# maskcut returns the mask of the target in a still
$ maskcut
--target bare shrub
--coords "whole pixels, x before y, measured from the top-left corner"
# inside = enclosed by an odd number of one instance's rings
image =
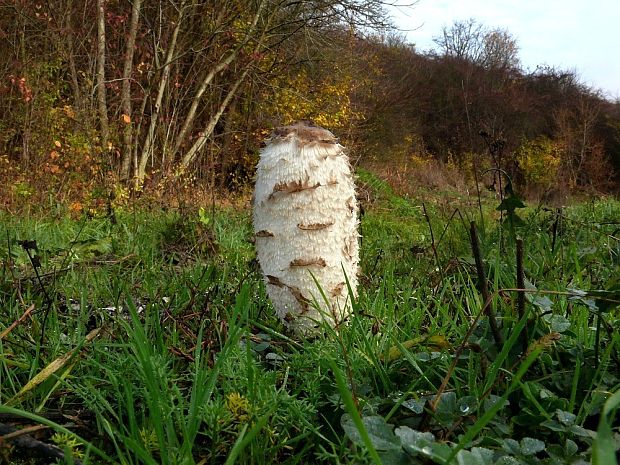
[[[439,160],[421,157],[413,155],[399,163],[393,163],[385,164],[373,163],[370,168],[389,183],[396,192],[401,195],[408,194],[412,195],[423,189],[440,191],[453,190],[463,193],[469,193],[466,173],[454,165],[445,163]]]

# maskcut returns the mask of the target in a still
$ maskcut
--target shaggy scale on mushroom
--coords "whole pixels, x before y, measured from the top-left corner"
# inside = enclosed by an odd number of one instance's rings
[[[359,260],[358,237],[358,208],[355,196],[355,188],[348,158],[343,148],[331,132],[306,122],[302,122],[276,129],[261,152],[257,170],[253,214],[258,259],[265,278],[268,293],[278,315],[287,327],[297,332],[306,334],[314,332],[322,319],[334,327],[347,318],[351,309],[345,275],[355,293]],[[328,302],[324,300],[312,276],[319,282]]]

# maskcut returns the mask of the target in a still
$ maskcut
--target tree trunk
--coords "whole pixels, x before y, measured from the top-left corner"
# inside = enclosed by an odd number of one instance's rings
[[[183,18],[184,10],[184,1],[179,8],[179,15],[167,52],[154,108],[151,117],[150,123],[144,145],[136,167],[135,180],[136,186],[142,185],[146,174],[146,166],[153,150],[153,140],[161,106],[165,90],[167,86],[177,41]]]
[[[216,75],[228,67],[235,59],[238,55],[239,51],[246,45],[251,38],[260,18],[266,2],[263,0],[259,5],[257,10],[254,16],[249,30],[243,42],[227,56],[223,59],[205,76],[192,101],[190,109],[183,123],[182,128],[177,137],[172,154],[173,156],[177,154],[186,137],[192,126],[200,100],[209,85],[213,80]]]
[[[79,84],[77,66],[76,68],[74,49],[74,34],[71,21],[72,15],[73,0],[69,0],[67,4],[66,19],[65,27],[66,29],[66,37],[67,57],[71,78],[71,83],[74,94],[74,105],[78,111],[81,111],[83,107],[82,96]]]
[[[216,75],[230,65],[236,56],[236,53],[232,53],[227,57],[208,73],[203,80],[192,101],[192,103],[181,129],[174,144],[173,155],[177,153],[184,141],[188,133],[191,128],[202,96],[213,79]]]
[[[133,67],[133,60],[137,33],[139,22],[139,17],[142,0],[134,0],[132,10],[129,34],[127,41],[125,58],[124,62],[123,77],[121,95],[121,109],[124,117],[123,122],[125,125],[123,133],[123,146],[121,172],[121,179],[125,180],[129,179],[132,159],[132,133],[133,123],[131,103],[131,83]]]
[[[221,146],[221,150],[219,150],[219,158],[220,174],[219,185],[220,189],[225,189],[229,175],[229,169],[232,163],[230,155],[233,153],[232,148],[232,142],[234,130],[236,110],[238,101],[238,97],[233,97],[226,113],[224,128],[223,139]]]
[[[109,125],[107,113],[106,91],[105,84],[105,69],[106,53],[105,44],[106,40],[105,27],[105,0],[97,0],[97,6],[98,12],[97,16],[98,22],[97,51],[97,72],[96,70],[98,110],[100,121],[101,135],[102,145],[104,150],[108,150],[109,130]]]
[[[235,95],[239,87],[247,75],[250,68],[246,68],[242,74],[233,85],[220,105],[217,112],[212,116],[196,141],[184,156],[181,163],[181,168],[186,169],[192,162],[203,148],[216,126],[231,100]]]

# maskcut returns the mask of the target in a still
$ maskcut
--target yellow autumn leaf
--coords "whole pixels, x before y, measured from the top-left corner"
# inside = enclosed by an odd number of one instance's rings
[[[132,123],[131,122],[131,117],[129,115],[125,114],[124,113],[121,117],[122,121],[126,124]]]
[[[69,210],[72,212],[77,213],[82,211],[83,207],[83,205],[78,201],[74,201],[76,202],[71,203],[69,207]]]
[[[55,139],[54,144],[57,148],[60,148],[61,146],[61,142],[57,140],[56,141]]]
[[[71,106],[67,105],[66,104],[63,108],[64,111],[67,116],[68,117],[73,119],[74,117],[75,119],[75,113]]]
[[[82,346],[71,350],[53,361],[44,368],[31,379],[16,395],[7,401],[6,405],[10,405],[15,403],[23,398],[27,394],[49,378],[55,373],[66,365],[72,358],[78,349],[82,350]],[[85,338],[84,344],[91,342],[100,332],[102,328],[96,328],[86,335]]]

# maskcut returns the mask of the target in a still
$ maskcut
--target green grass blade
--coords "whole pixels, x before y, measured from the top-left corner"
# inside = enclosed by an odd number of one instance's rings
[[[336,379],[337,384],[347,412],[351,417],[360,434],[361,437],[373,461],[377,465],[382,465],[382,462],[376,450],[373,445],[369,435],[363,423],[352,396],[343,376],[340,370],[333,360],[329,362]]]
[[[239,456],[243,451],[266,424],[273,412],[269,412],[261,417],[259,419],[252,427],[248,433],[246,434],[248,428],[248,424],[245,424],[230,452],[224,465],[233,465]]]
[[[528,307],[521,318],[517,323],[512,330],[509,338],[505,342],[500,352],[489,370],[485,387],[485,391],[489,390],[495,382],[499,372],[511,349],[517,342],[520,335],[528,321],[529,313],[529,307]]]
[[[606,401],[600,419],[597,434],[592,447],[592,461],[593,465],[617,465],[616,454],[616,447],[612,429],[613,422],[616,411],[620,406],[620,390],[618,390]]]

